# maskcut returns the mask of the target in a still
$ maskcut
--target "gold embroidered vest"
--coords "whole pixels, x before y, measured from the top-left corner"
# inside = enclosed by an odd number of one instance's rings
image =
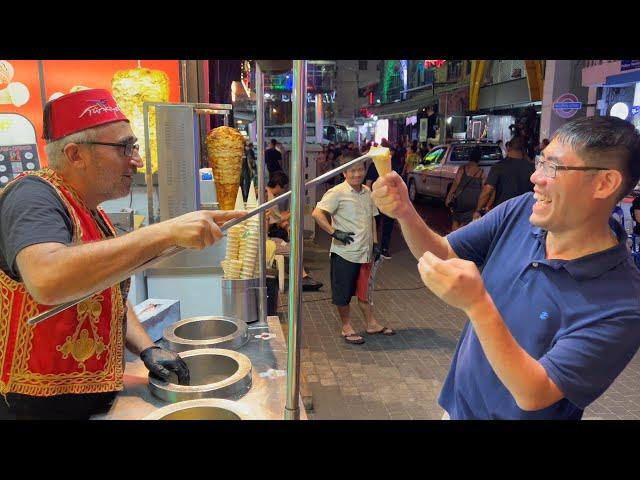
[[[124,321],[126,313],[125,300],[130,281],[111,287],[72,307],[34,326],[27,325],[27,319],[52,307],[37,303],[26,290],[24,284],[13,280],[0,269],[0,395],[11,392],[36,396],[107,392],[123,389],[123,378]],[[48,168],[37,172],[24,173],[37,176],[49,183],[60,197],[72,219],[74,244],[103,240],[106,236],[90,212],[79,197],[56,173]],[[114,227],[104,212],[98,207],[98,213],[114,237]],[[4,194],[13,182],[20,181],[21,175],[6,186]]]

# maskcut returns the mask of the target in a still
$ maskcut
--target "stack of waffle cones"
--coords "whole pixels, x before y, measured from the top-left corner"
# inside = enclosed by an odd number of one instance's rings
[[[247,229],[243,236],[239,254],[239,258],[243,261],[242,266],[241,278],[244,279],[254,278],[254,273],[258,251],[259,240],[257,231],[252,229]]]
[[[224,279],[236,280],[241,278],[242,265],[242,261],[238,260],[226,260],[222,262],[222,266],[224,273]]]
[[[213,172],[218,202],[220,210],[233,210],[238,189],[240,182],[242,163],[242,158],[244,150],[244,138],[239,131],[230,127],[222,126],[214,129],[209,132],[206,139],[208,156],[209,162]]]
[[[239,254],[241,242],[241,237],[245,230],[245,225],[240,224],[230,228],[227,235],[226,256],[226,260],[239,260]]]
[[[222,263],[225,279],[249,279],[258,277],[259,273],[258,251],[259,243],[259,220],[258,216],[254,216],[249,219],[229,229],[227,233],[227,242],[226,259]],[[254,189],[252,188],[249,193],[249,197],[247,203],[247,209],[254,209],[257,203]],[[236,210],[243,210],[242,196],[238,187],[234,208]]]

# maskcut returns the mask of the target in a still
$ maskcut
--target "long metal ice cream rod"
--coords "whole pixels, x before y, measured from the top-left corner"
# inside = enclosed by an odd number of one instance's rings
[[[248,212],[244,216],[230,220],[220,227],[223,232],[232,227],[286,200],[291,196],[291,192],[289,191],[267,202],[262,204]],[[118,283],[157,264],[186,250],[186,248],[177,246],[166,250],[159,255],[145,262],[137,267],[122,278]],[[54,307],[31,318],[26,322],[30,325],[35,325],[89,298],[102,290],[102,289],[78,299],[67,302]],[[356,164],[366,160],[370,158],[368,154],[350,161],[306,183],[304,188],[308,188],[334,177]]]

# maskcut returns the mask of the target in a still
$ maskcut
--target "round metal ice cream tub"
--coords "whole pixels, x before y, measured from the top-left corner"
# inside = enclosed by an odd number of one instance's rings
[[[250,420],[254,419],[247,408],[233,401],[218,399],[199,399],[180,402],[160,408],[151,414],[143,418],[143,420]]]
[[[245,355],[235,351],[220,349],[198,349],[180,353],[180,355],[187,365],[190,373],[190,385],[178,385],[176,376],[173,372],[168,382],[149,376],[149,389],[157,397],[165,401],[173,403],[188,400],[204,398],[238,398],[248,392],[252,383],[252,371],[250,359]]]
[[[222,348],[234,350],[239,348],[249,340],[249,335],[246,323],[242,320],[220,316],[198,316],[182,320],[171,325],[164,330],[163,337],[168,348],[176,352],[182,352],[194,349],[211,348]]]

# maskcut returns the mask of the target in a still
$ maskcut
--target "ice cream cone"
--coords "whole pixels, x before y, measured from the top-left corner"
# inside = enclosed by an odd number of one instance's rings
[[[245,206],[243,198],[242,190],[239,185],[237,192],[234,206],[234,210],[239,211],[243,211],[245,210]]]
[[[251,210],[257,207],[257,198],[254,184],[251,181],[250,185],[247,198],[246,207],[247,210]]]
[[[391,163],[391,154],[389,149],[385,147],[371,147],[367,155],[372,158],[379,175],[382,176],[387,174],[391,172],[392,168]]]

